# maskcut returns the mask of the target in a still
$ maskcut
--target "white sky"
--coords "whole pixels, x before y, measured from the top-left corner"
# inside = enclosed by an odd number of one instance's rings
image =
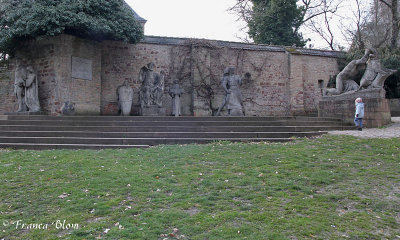
[[[139,15],[147,20],[145,27],[145,35],[176,37],[201,38],[219,40],[242,42],[246,37],[246,33],[242,30],[247,24],[243,21],[237,21],[237,16],[233,13],[226,10],[235,5],[236,0],[125,0]],[[323,48],[327,46],[323,41],[313,34],[307,33],[303,31],[303,38],[311,37],[313,41],[309,42],[307,45],[311,43],[316,48]],[[343,4],[341,12],[342,16],[350,15],[355,0],[345,0],[345,4]],[[339,44],[346,47],[347,43],[342,39],[342,34],[339,28],[342,24],[336,24],[336,38]],[[371,0],[361,0],[365,2]]]
[[[233,6],[236,0],[125,0],[139,15],[147,20],[145,27],[145,34],[147,35],[177,37],[202,38],[208,39],[232,41],[242,41],[237,36],[245,37],[239,30],[246,25],[244,22],[236,22],[237,16],[227,11],[228,8]]]

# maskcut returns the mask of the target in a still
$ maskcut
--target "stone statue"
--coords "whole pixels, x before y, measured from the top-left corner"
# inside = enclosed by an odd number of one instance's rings
[[[61,113],[64,115],[70,116],[75,115],[75,106],[76,104],[70,101],[66,101],[61,109]]]
[[[164,72],[158,73],[154,72],[155,65],[152,63],[150,63],[145,66],[141,68],[139,75],[139,79],[141,83],[140,96],[140,100],[141,108],[148,107],[152,105],[157,105],[158,107],[162,107],[162,98],[164,90]]]
[[[177,117],[181,115],[181,106],[180,97],[184,92],[184,91],[180,86],[177,80],[174,80],[172,87],[169,90],[169,94],[172,98],[173,100],[172,105],[173,109],[172,110],[172,116],[173,114],[176,118]]]
[[[371,51],[370,49],[366,49],[364,56],[360,59],[354,60],[352,61],[337,75],[336,80],[336,88],[324,89],[323,91],[323,95],[339,95],[345,92],[358,90],[358,85],[354,80],[358,73],[359,74],[361,70],[365,68],[369,55]]]
[[[360,86],[358,90],[360,90],[364,88],[383,88],[385,80],[391,75],[397,72],[397,70],[385,69],[377,56],[377,52],[373,50],[371,50],[371,54],[369,55],[369,59],[367,63],[367,68],[360,82]]]
[[[127,81],[125,81],[122,85],[117,88],[118,104],[119,109],[121,113],[121,116],[129,116],[131,112],[131,108],[133,99],[133,90],[129,85]]]
[[[17,112],[39,112],[41,111],[39,99],[38,94],[38,82],[36,73],[31,65],[25,67],[21,65],[20,61],[17,61],[17,64],[15,72],[15,77],[14,92],[17,99],[18,105]]]
[[[162,71],[161,71],[157,78],[154,80],[154,84],[152,92],[152,97],[154,104],[158,106],[158,107],[162,107],[162,99],[164,92],[164,77],[165,73]]]
[[[219,108],[216,115],[219,116],[222,109],[226,104],[229,116],[245,116],[243,103],[240,90],[240,86],[242,85],[242,81],[239,75],[235,75],[235,68],[229,67],[224,70],[224,74],[221,79],[222,85],[224,89],[226,94],[225,98],[223,102]]]

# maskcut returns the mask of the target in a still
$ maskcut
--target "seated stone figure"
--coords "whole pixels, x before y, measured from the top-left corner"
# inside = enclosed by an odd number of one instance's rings
[[[371,51],[370,49],[366,49],[364,56],[360,59],[354,60],[352,61],[337,75],[336,80],[336,88],[324,89],[323,91],[323,95],[339,95],[345,92],[358,90],[358,84],[354,81],[356,76],[360,73],[361,70],[365,69],[365,68],[369,55]]]
[[[154,72],[155,65],[152,63],[150,63],[145,66],[141,68],[139,75],[139,79],[141,83],[140,96],[140,100],[141,108],[149,107],[155,105],[162,108],[162,98],[164,90],[164,72],[158,73]]]

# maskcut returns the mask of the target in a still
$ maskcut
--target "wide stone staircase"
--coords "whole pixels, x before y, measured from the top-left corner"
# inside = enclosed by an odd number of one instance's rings
[[[44,149],[92,149],[146,147],[162,144],[178,144],[205,143],[222,140],[251,142],[262,141],[279,142],[290,141],[295,137],[314,137],[325,133],[330,130],[338,130],[355,129],[351,126],[344,125],[340,119],[309,117],[177,117],[134,117],[106,116],[65,116],[61,117],[25,115],[2,115],[0,119],[0,148],[29,149],[39,150]]]

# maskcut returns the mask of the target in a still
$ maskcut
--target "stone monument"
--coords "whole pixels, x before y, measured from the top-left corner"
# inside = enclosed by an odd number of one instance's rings
[[[131,112],[132,103],[133,99],[133,90],[129,85],[127,81],[125,81],[122,85],[117,88],[118,104],[118,106],[121,116],[129,116]]]
[[[242,98],[240,90],[240,86],[242,85],[242,81],[240,76],[235,74],[235,67],[228,67],[224,70],[224,74],[221,80],[222,86],[225,92],[225,97],[221,105],[218,110],[216,115],[219,116],[222,109],[226,104],[229,116],[245,116],[244,109]]]
[[[371,54],[369,55],[369,59],[367,63],[367,67],[365,72],[361,80],[360,81],[360,86],[358,90],[360,90],[364,88],[376,88],[381,89],[384,87],[384,83],[387,78],[391,75],[397,72],[397,70],[393,70],[389,69],[383,67],[381,62],[377,55],[377,51],[371,50]]]
[[[361,59],[351,61],[336,78],[336,88],[328,89],[324,89],[324,95],[319,103],[318,110],[319,117],[330,117],[341,118],[347,123],[353,123],[354,117],[354,100],[360,97],[364,100],[365,106],[365,115],[364,120],[366,127],[379,127],[390,123],[391,117],[389,102],[385,97],[386,93],[383,87],[386,79],[397,71],[384,68],[379,59],[375,50],[371,49],[366,49],[365,54]],[[363,67],[366,67],[366,71],[360,80],[360,87],[353,79]]]
[[[177,117],[181,115],[181,102],[180,97],[184,92],[184,91],[180,86],[177,80],[176,79],[173,83],[172,87],[169,90],[169,94],[172,98],[172,116],[173,114],[176,118]]]
[[[36,73],[31,65],[26,66],[22,65],[20,60],[18,60],[15,72],[15,77],[14,92],[17,99],[18,107],[17,112],[24,113],[22,112],[37,113],[41,111],[41,109],[38,94],[38,82]]]
[[[371,50],[367,49],[366,50],[364,55],[361,59],[353,60],[337,75],[336,80],[336,88],[325,89],[323,90],[323,94],[324,96],[335,95],[339,95],[345,92],[356,91],[359,87],[354,78],[364,69],[368,60]]]
[[[141,115],[146,116],[165,116],[165,109],[162,105],[163,96],[164,92],[164,72],[157,73],[154,71],[155,65],[152,63],[150,63],[140,69],[139,78],[141,85],[140,92],[139,96]]]

